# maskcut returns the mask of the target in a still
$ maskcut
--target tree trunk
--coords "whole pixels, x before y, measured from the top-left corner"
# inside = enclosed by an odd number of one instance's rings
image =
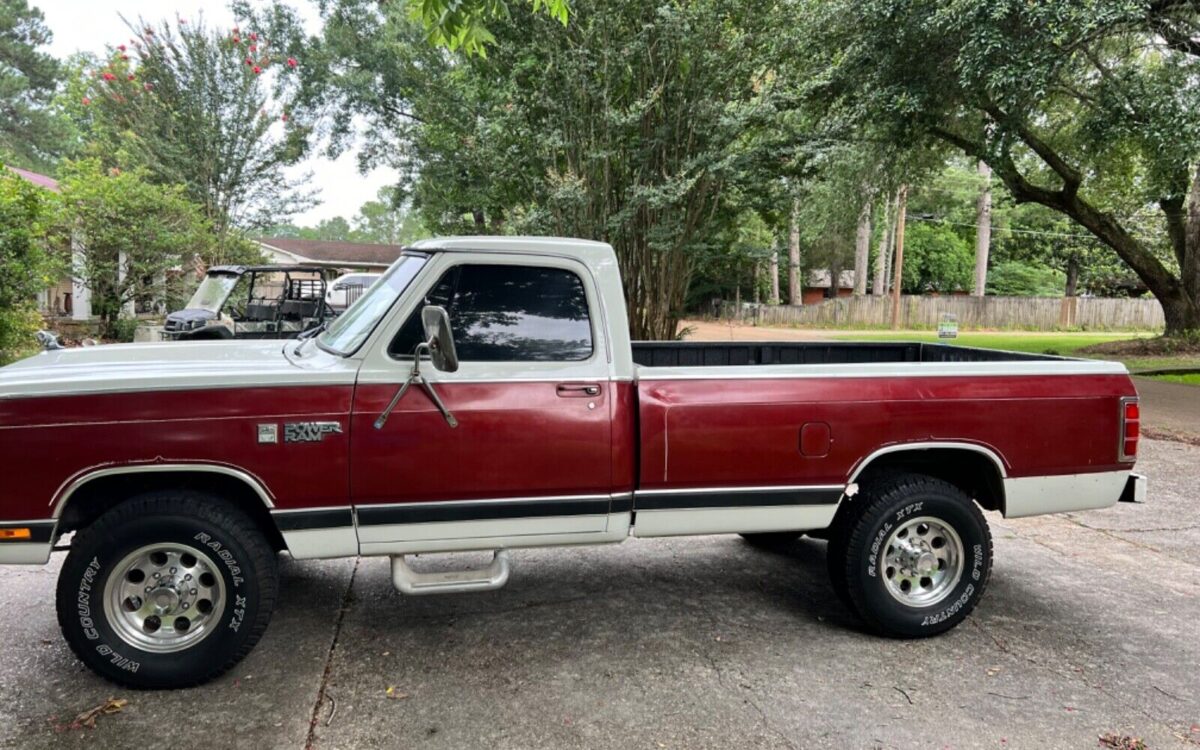
[[[988,261],[990,249],[992,196],[990,187],[991,169],[984,161],[978,161],[978,171],[984,182],[982,189],[977,202],[977,231],[974,285],[971,295],[981,297],[985,295]]]
[[[892,304],[891,327],[895,329],[899,328],[900,320],[900,298],[902,287],[903,259],[907,193],[907,185],[902,185],[899,190],[897,198],[896,232],[895,236],[896,248],[894,279],[894,286],[892,292]]]
[[[780,302],[779,273],[779,255],[778,251],[773,251],[770,260],[770,268],[771,290],[769,304],[777,306]]]
[[[1070,256],[1067,261],[1065,297],[1073,297],[1077,296],[1077,289],[1079,273],[1079,260],[1074,256]]]
[[[871,230],[871,200],[864,201],[859,217],[857,227],[854,266],[854,295],[861,296],[866,294]]]
[[[793,206],[790,220],[788,252],[789,256],[788,265],[788,297],[790,305],[798,305],[802,303],[799,281],[800,251],[799,237],[800,233],[798,221],[800,204],[799,199],[795,199]]]
[[[875,270],[872,289],[872,295],[881,296],[887,292],[887,279],[892,231],[891,222],[891,196],[885,196],[881,225],[882,229],[875,262]]]

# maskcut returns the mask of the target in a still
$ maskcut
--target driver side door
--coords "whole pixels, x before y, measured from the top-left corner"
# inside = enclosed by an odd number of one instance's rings
[[[386,355],[363,363],[352,414],[351,488],[362,551],[381,554],[440,549],[485,549],[536,543],[553,544],[601,540],[607,530],[612,488],[609,362],[594,284],[583,265],[565,259],[457,254],[443,256],[386,340]],[[381,430],[373,424],[411,370],[413,348],[424,338],[419,311],[426,304],[442,305],[449,315],[461,366],[453,373],[437,371],[427,359],[420,366],[460,425],[451,429],[423,389],[409,388]]]

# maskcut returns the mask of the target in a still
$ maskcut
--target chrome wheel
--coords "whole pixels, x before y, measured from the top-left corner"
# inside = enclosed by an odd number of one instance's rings
[[[176,652],[193,646],[209,634],[220,620],[225,606],[224,581],[215,562],[204,552],[184,544],[166,543],[145,546],[129,554],[117,565],[105,584],[104,607],[108,623],[124,642],[142,650],[160,653]]]
[[[933,517],[925,516],[907,520],[893,531],[884,545],[883,580],[890,595],[902,604],[912,607],[927,607],[938,603],[954,589],[962,575],[965,557],[962,542],[953,528],[945,522]]]

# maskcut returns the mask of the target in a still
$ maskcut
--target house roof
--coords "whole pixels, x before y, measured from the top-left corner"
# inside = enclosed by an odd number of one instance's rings
[[[398,245],[371,244],[275,237],[259,238],[258,243],[266,248],[278,250],[296,257],[298,263],[311,263],[326,266],[346,266],[387,268],[401,255],[403,247]]]
[[[56,193],[60,191],[59,185],[58,181],[48,176],[11,166],[5,167],[27,181]]]
[[[809,272],[808,281],[808,286],[812,288],[822,288],[826,289],[830,287],[831,273],[829,269],[815,269]],[[852,289],[854,286],[854,270],[841,270],[839,274],[840,288],[845,289]]]

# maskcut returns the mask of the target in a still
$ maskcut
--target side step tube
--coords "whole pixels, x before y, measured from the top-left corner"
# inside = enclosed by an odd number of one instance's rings
[[[508,581],[510,573],[510,559],[508,550],[496,550],[491,564],[486,568],[475,570],[423,573],[415,571],[407,564],[405,555],[392,555],[391,559],[393,584],[401,592],[408,595],[419,595],[441,593],[459,593],[494,590],[503,587]]]

